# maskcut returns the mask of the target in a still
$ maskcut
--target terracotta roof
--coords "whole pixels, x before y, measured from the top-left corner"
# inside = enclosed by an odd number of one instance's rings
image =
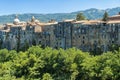
[[[108,18],[116,17],[120,17],[119,13],[118,15],[111,16]]]
[[[89,22],[95,22],[99,23],[100,22],[104,22],[100,20],[89,20]]]
[[[71,22],[73,23],[77,23],[75,24],[80,23],[84,25],[89,25],[101,23],[104,23],[104,21],[98,20],[83,20],[79,21]]]
[[[114,20],[112,21],[116,20],[118,21],[119,19],[120,21],[120,13],[119,15],[115,15],[108,18],[108,21],[111,20],[109,21]]]
[[[4,25],[11,26],[15,24],[12,23],[7,23]]]
[[[120,20],[113,20],[109,21],[106,23],[111,24],[114,23],[112,24],[116,23],[120,23]]]
[[[26,26],[26,23],[24,22],[20,22],[19,24],[7,23],[4,25],[11,27],[15,27],[22,26]]]
[[[83,25],[92,25],[100,23],[104,23],[104,21],[98,20],[91,20],[84,22]]]
[[[25,27],[27,25],[23,24],[25,25],[13,25],[10,27]]]
[[[67,20],[63,20],[63,22],[72,22],[76,20],[74,19],[65,19]]]
[[[83,23],[89,21],[87,20],[80,20],[82,21],[77,21],[71,23]]]
[[[37,25],[42,26],[53,25],[58,23],[56,22],[54,23],[37,23]]]

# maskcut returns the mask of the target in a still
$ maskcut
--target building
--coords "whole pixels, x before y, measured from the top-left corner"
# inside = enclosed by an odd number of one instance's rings
[[[87,20],[77,21],[73,19],[69,20],[65,20],[61,22],[57,22],[54,20],[50,20],[49,22],[45,23],[41,22],[38,20],[33,16],[31,19],[31,21],[25,22],[19,20],[17,16],[15,18],[13,21],[13,23],[8,23],[1,27],[0,30],[0,48],[6,48],[10,50],[13,49],[17,49],[15,50],[21,49],[25,49],[29,46],[36,45],[41,45],[43,48],[48,46],[54,48],[58,49],[59,48],[67,49],[73,47],[75,47],[84,51],[96,51],[100,50],[104,52],[108,51],[112,45],[116,45],[120,46],[120,14],[113,16],[108,18],[108,21],[94,20]]]

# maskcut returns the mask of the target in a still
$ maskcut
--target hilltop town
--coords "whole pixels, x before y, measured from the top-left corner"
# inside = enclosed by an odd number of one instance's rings
[[[0,27],[0,48],[6,48],[10,50],[14,49],[16,50],[25,49],[30,46],[35,45],[41,45],[42,47],[46,47],[48,46],[56,49],[60,48],[67,49],[73,47],[75,47],[84,51],[87,51],[100,50],[103,52],[109,51],[109,50],[112,45],[116,45],[120,46],[120,14],[116,15],[109,17],[107,21],[97,20],[84,20],[78,21],[74,19],[70,19],[59,22],[57,22],[54,20],[50,20],[49,22],[45,23],[41,22],[38,20],[33,16],[30,21],[26,22],[22,21],[21,22],[16,14],[16,16],[12,23],[7,23]]]

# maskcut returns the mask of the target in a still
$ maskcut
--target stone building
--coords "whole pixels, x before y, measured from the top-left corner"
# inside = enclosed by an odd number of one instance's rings
[[[60,22],[56,25],[55,26],[55,32],[56,42],[57,40],[56,44],[56,48],[65,48],[63,49],[71,48],[72,47],[71,43],[72,39],[72,34],[71,30],[72,32],[72,27],[71,20],[65,20],[67,21]]]
[[[54,20],[53,19],[46,23],[41,22],[38,20],[33,16],[30,21],[26,22],[20,21],[18,18],[18,16],[16,16],[12,23],[8,23],[1,27],[0,30],[0,48],[6,48],[10,50],[12,49],[16,49],[16,50],[28,47],[34,45],[41,45],[43,48],[48,46],[54,48],[58,49],[59,48],[67,49],[73,47],[75,47],[84,51],[96,51],[100,50],[104,52],[108,51],[111,45],[116,45],[120,46],[120,14],[117,15],[113,16],[108,18],[108,21],[105,22],[100,20],[85,20],[77,21],[73,19],[67,20],[65,20],[61,22],[57,22]]]

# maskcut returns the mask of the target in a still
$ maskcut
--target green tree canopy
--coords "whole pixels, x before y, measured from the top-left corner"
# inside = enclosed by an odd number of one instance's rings
[[[23,52],[22,51],[18,52],[13,50],[9,51],[5,49],[0,50],[0,80],[119,80],[120,78],[120,48],[110,52],[104,53],[100,55],[90,55],[90,53],[88,52],[83,52],[80,50],[75,48],[65,49],[67,50],[61,49],[54,49],[47,47],[43,49],[41,46],[33,46]]]
[[[106,21],[107,21],[109,16],[107,12],[105,10],[104,16],[103,14],[103,19],[101,20]]]
[[[77,13],[76,20],[80,21],[81,20],[85,20],[86,19],[84,15],[82,14],[84,13],[79,13],[78,15]]]

